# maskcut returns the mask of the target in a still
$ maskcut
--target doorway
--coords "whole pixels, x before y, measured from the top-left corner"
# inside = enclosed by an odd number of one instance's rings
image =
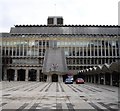
[[[14,81],[15,70],[13,69],[8,69],[7,72],[7,80],[11,80]]]
[[[28,74],[29,81],[36,81],[36,76],[37,70],[33,69],[30,69],[29,72],[29,76]]]
[[[25,81],[25,70],[24,69],[20,69],[19,71],[18,69],[18,76],[17,80],[20,81]]]
[[[53,74],[52,77],[52,82],[58,82],[58,75],[57,74]]]

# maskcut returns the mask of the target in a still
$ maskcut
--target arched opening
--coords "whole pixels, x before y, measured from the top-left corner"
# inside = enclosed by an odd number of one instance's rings
[[[58,82],[58,75],[57,74],[53,74],[52,77],[52,82]]]
[[[25,81],[25,70],[23,69],[19,69],[18,72],[18,76],[17,80],[20,81]]]
[[[119,87],[119,76],[120,76],[119,72],[113,71],[112,74],[112,78],[113,86],[115,86]]]
[[[100,73],[100,84],[104,84],[104,74],[102,73]]]
[[[110,73],[105,73],[105,83],[106,85],[110,85]]]
[[[33,69],[30,69],[29,72],[29,76],[28,74],[29,81],[36,81],[36,76],[37,70]]]
[[[8,69],[7,72],[7,80],[11,80],[14,81],[15,70],[13,69]]]

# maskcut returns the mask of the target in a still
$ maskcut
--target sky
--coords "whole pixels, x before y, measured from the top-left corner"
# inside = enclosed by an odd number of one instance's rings
[[[47,20],[48,16],[63,16],[64,22],[64,24],[69,25],[117,25],[118,23],[118,4],[119,0],[0,0],[0,15],[1,13],[0,20],[0,32],[8,32],[10,31],[10,27],[14,27],[14,25],[31,25],[42,25],[47,24]]]

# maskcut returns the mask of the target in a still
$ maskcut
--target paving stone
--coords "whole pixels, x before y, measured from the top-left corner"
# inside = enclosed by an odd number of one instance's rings
[[[3,81],[1,84],[3,84],[3,86],[0,90],[0,91],[2,95],[1,97],[0,108],[7,109],[15,109],[18,111],[22,109],[23,110],[28,109],[32,111],[32,109],[41,109],[46,111],[48,109],[58,109],[58,111],[61,109],[61,111],[65,111],[69,110],[70,111],[74,111],[78,109],[86,109],[93,110],[91,109],[99,110],[101,111],[105,109],[108,110],[114,110],[118,108],[117,106],[118,104],[118,89],[115,87],[101,85],[89,84],[88,83],[77,85],[79,84],[68,84],[51,82],[52,83],[42,82],[7,82]]]

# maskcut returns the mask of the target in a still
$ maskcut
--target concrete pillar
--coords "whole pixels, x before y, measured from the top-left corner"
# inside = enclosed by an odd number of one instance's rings
[[[100,75],[98,75],[98,84],[100,84]]]
[[[4,81],[8,80],[7,79],[7,69],[4,69]]]
[[[89,79],[90,76],[88,74],[88,81],[86,82],[90,82],[90,77]]]
[[[37,69],[36,80],[37,81],[39,81],[39,76],[40,78],[39,74],[40,76],[39,69]]]
[[[51,77],[53,75],[47,75],[47,82],[52,82]]]
[[[58,75],[58,82],[63,82],[63,78],[62,75]]]
[[[28,81],[28,69],[26,69],[25,80],[26,81]]]
[[[105,73],[104,75],[103,73],[103,84],[106,85]]]
[[[96,83],[96,75],[94,75],[94,83]]]
[[[14,81],[17,81],[17,75],[18,77],[17,70],[18,69],[15,69],[15,72]]]
[[[119,77],[119,84],[118,82],[119,86],[120,87],[120,74]],[[119,91],[120,89],[119,87]]]
[[[90,77],[90,81],[92,84],[92,74]]]
[[[60,82],[60,75],[58,75],[58,82]]]
[[[110,74],[110,85],[112,86],[113,85],[112,78],[112,74]]]

